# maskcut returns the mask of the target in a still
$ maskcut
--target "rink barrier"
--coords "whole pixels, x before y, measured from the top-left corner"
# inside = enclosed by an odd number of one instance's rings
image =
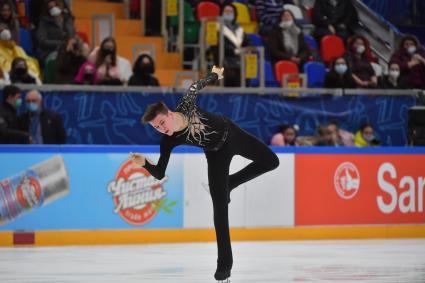
[[[424,207],[425,173],[419,164],[425,164],[425,147],[395,147],[363,148],[298,147],[272,147],[279,157],[280,165],[277,169],[247,183],[233,192],[229,213],[232,237],[236,241],[400,238],[425,238],[425,220]],[[162,186],[162,193],[156,201],[164,200],[164,206],[149,218],[149,211],[129,219],[119,210],[120,204],[113,201],[130,187],[119,192],[118,177],[124,174],[133,174],[129,171],[128,151],[144,152],[152,161],[158,158],[159,146],[0,146],[0,181],[4,181],[40,162],[61,154],[68,170],[71,193],[45,206],[34,207],[18,217],[0,225],[0,246],[35,245],[39,246],[62,245],[131,244],[202,242],[215,241],[209,191],[200,185],[206,181],[207,171],[205,156],[199,148],[180,146],[173,151],[167,172],[168,179],[161,184],[147,175],[145,171],[137,169],[138,178],[143,177],[141,193],[154,191],[151,185]],[[334,187],[336,173],[341,164],[356,164],[357,169],[350,173],[354,184],[361,184],[356,195],[341,198]],[[232,167],[241,168],[249,162],[236,156],[232,162]],[[377,173],[384,166],[387,171],[383,171],[383,180],[378,180]],[[386,192],[377,186],[383,183],[386,187]],[[0,214],[5,211],[5,206],[0,206]],[[5,195],[0,194],[0,201],[5,200]],[[395,200],[390,202],[391,190]],[[356,183],[355,179],[361,177],[361,181]],[[129,207],[137,212],[138,207]]]
[[[162,229],[160,230],[129,230],[107,231],[47,231],[25,232],[0,232],[0,246],[4,247],[19,246],[62,246],[85,245],[114,245],[147,244],[184,243],[207,242],[215,242],[215,233],[213,229],[180,229],[176,230]],[[277,228],[231,228],[231,237],[232,241],[271,241],[294,240],[334,240],[369,239],[390,239],[413,238],[425,238],[425,226],[421,225],[407,226],[362,226],[356,227],[352,226],[348,227],[299,227]]]

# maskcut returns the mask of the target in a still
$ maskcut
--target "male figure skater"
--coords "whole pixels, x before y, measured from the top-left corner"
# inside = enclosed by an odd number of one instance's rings
[[[229,231],[228,210],[229,195],[231,190],[244,183],[264,173],[275,169],[279,164],[279,160],[275,153],[262,142],[242,129],[226,117],[216,115],[205,111],[197,107],[196,100],[199,91],[207,85],[215,83],[219,79],[223,78],[223,70],[214,66],[211,73],[204,78],[192,84],[187,92],[182,98],[175,111],[171,111],[163,102],[158,102],[148,106],[142,118],[142,123],[148,123],[161,133],[165,134],[160,145],[160,156],[157,165],[152,164],[140,153],[130,153],[131,160],[136,164],[144,167],[157,179],[163,179],[172,148],[182,144],[197,146],[203,148],[207,159],[208,167],[208,178],[214,213],[214,221],[218,250],[217,268],[214,276],[217,281],[225,280],[230,277],[233,261]],[[252,161],[248,166],[229,176],[229,169],[232,157],[236,155],[240,155]]]

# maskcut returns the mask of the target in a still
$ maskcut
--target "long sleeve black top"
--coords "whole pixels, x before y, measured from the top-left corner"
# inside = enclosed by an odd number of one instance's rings
[[[179,145],[185,144],[200,147],[207,151],[215,151],[219,149],[227,138],[228,132],[228,125],[227,121],[223,116],[219,116],[205,111],[199,108],[196,104],[196,99],[199,91],[209,84],[215,83],[218,78],[217,74],[211,73],[204,78],[192,84],[187,92],[181,99],[175,111],[183,114],[188,122],[188,126],[184,129],[175,133],[170,136],[164,136],[160,145],[160,157],[156,166],[146,161],[145,167],[156,179],[161,179],[164,177],[166,168],[173,148]]]

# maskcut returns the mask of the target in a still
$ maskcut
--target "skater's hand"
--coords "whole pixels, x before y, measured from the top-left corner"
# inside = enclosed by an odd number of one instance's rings
[[[146,160],[145,156],[139,153],[136,153],[130,152],[129,155],[130,160],[132,161],[134,165],[143,166],[145,166],[146,162]]]
[[[212,73],[216,73],[218,76],[218,78],[219,80],[223,78],[223,76],[224,68],[219,68],[214,65],[211,71]]]

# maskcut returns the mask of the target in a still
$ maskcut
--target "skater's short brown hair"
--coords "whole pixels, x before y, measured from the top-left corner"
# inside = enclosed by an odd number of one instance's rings
[[[168,113],[169,109],[165,103],[161,101],[159,101],[159,102],[148,105],[143,116],[142,115],[141,122],[145,124],[146,124],[155,119],[155,118],[158,114],[162,114],[166,115]]]

